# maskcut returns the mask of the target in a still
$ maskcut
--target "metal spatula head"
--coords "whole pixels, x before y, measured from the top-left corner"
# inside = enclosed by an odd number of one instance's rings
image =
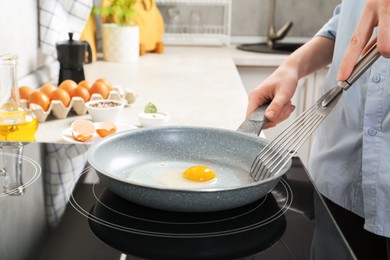
[[[259,181],[267,179],[281,172],[291,159],[305,142],[318,127],[329,113],[331,112],[345,90],[346,90],[381,56],[374,43],[372,47],[360,60],[356,65],[351,75],[346,81],[339,84],[339,86],[333,88],[319,98],[314,105],[299,116],[284,130],[275,139],[262,149],[260,153],[256,157],[251,167],[250,173],[255,181]]]

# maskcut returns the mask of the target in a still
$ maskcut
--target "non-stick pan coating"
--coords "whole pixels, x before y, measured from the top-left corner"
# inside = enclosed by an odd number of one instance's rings
[[[257,153],[267,144],[266,140],[256,136],[234,131],[214,128],[192,127],[155,127],[128,131],[107,137],[92,146],[88,152],[88,161],[96,170],[102,183],[113,192],[127,200],[150,207],[166,210],[190,212],[201,212],[223,210],[240,206],[250,203],[266,195],[278,182],[281,176],[290,168],[290,164],[278,175],[260,182],[253,182],[242,186],[231,188],[214,188],[202,190],[188,190],[142,185],[128,181],[124,173],[143,164],[162,161],[182,161],[213,162],[225,167],[239,168],[248,172]]]

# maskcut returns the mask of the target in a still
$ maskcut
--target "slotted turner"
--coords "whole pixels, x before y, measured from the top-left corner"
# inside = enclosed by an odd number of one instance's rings
[[[344,91],[348,89],[380,56],[380,54],[375,43],[359,61],[355,66],[351,75],[348,79],[330,90],[318,99],[314,105],[300,115],[285,129],[272,141],[262,149],[260,153],[256,157],[250,169],[250,174],[256,182],[267,179],[274,175],[277,175],[288,163],[291,159],[310,136],[317,128],[334,107]],[[251,116],[247,117],[250,121]],[[263,107],[260,111],[264,111]]]

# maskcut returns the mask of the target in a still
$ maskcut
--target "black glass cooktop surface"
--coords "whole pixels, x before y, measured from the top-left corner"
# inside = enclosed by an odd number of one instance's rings
[[[299,159],[294,157],[291,169],[271,192],[262,199],[236,209],[205,213],[185,213],[164,211],[145,207],[132,203],[117,196],[97,182],[92,184],[78,183],[70,199],[69,205],[59,226],[50,232],[39,259],[150,259],[310,259],[310,251],[315,224],[313,197],[317,194]]]
[[[172,212],[150,209],[127,202],[105,189],[101,197],[101,201],[92,208],[89,223],[92,230],[97,237],[109,245],[128,255],[134,255],[150,259],[160,258],[165,259],[187,259],[217,259],[238,258],[244,256],[251,255],[264,250],[275,244],[282,236],[286,228],[286,220],[282,209],[278,205],[274,197],[270,195],[254,203],[232,210],[208,213],[188,213]]]

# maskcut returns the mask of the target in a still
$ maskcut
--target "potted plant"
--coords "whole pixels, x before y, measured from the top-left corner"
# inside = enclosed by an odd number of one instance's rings
[[[102,19],[102,47],[104,60],[112,62],[129,62],[138,60],[140,51],[139,49],[140,37],[139,27],[136,22],[137,11],[136,11],[135,6],[139,0],[101,0],[101,7],[95,7],[93,11],[96,14],[100,15]]]

